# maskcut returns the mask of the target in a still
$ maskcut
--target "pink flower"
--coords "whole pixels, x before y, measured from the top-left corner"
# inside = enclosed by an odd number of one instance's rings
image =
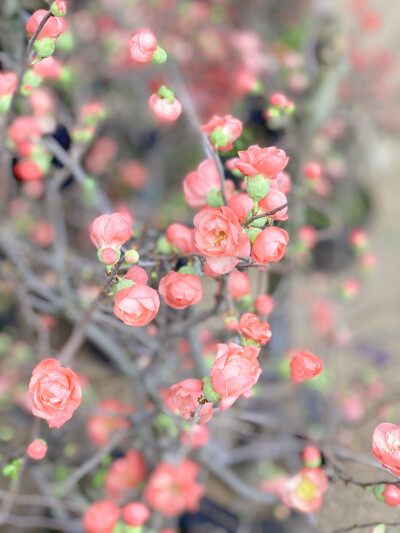
[[[41,60],[40,62],[35,64],[32,69],[34,73],[44,79],[54,80],[58,80],[60,78],[62,71],[62,65],[60,61],[51,56]]]
[[[244,223],[246,220],[247,214],[249,210],[253,209],[254,205],[253,201],[248,194],[244,193],[240,193],[242,194],[237,194],[232,196],[228,201],[228,206],[234,211],[238,218],[241,223]]]
[[[313,180],[317,179],[321,177],[321,166],[316,162],[310,162],[308,163],[307,163],[303,169],[303,170],[305,177],[309,180]]]
[[[9,136],[16,145],[18,145],[24,141],[29,140],[36,140],[40,138],[42,133],[40,124],[38,120],[34,117],[30,116],[20,116],[15,119],[8,128],[7,132]]]
[[[0,98],[12,95],[16,87],[17,83],[17,75],[13,72],[0,72]]]
[[[196,480],[200,470],[198,465],[188,459],[184,459],[176,466],[166,462],[159,463],[155,469],[150,475],[147,486],[144,492],[144,496],[149,505],[154,509],[169,517],[179,516],[185,511],[195,512],[199,506],[199,502],[204,493],[204,489],[202,485],[198,484]]]
[[[319,449],[312,445],[307,445],[305,449],[303,450],[302,454],[302,458],[304,463],[306,467],[315,468],[320,466],[321,464],[321,453]]]
[[[15,164],[13,168],[14,173],[18,180],[23,181],[36,181],[42,179],[43,175],[43,172],[39,165],[34,161],[26,160],[22,160]]]
[[[105,214],[98,217],[94,220],[90,228],[90,237],[94,245],[98,248],[109,248],[118,249],[127,241],[132,237],[132,230],[127,217],[118,213],[114,213],[110,215]]]
[[[172,122],[176,120],[180,115],[182,110],[182,106],[180,101],[176,98],[173,99],[173,101],[169,101],[169,99],[160,97],[156,92],[150,96],[149,102],[149,106],[157,118],[161,122]]]
[[[305,245],[307,249],[311,249],[314,248],[317,242],[316,235],[317,237],[317,231],[313,226],[309,225],[304,225],[298,230],[297,234],[297,238]]]
[[[147,466],[143,454],[139,451],[132,449],[127,451],[124,457],[114,460],[110,467],[105,479],[105,489],[108,496],[109,497],[119,501],[123,500],[130,491],[135,488],[146,478],[147,472]]]
[[[382,494],[382,495],[384,499],[385,503],[391,506],[396,506],[400,505],[400,488],[395,485],[386,485],[386,486]]]
[[[258,314],[266,316],[267,315],[271,313],[274,307],[274,302],[273,298],[269,295],[265,294],[267,295],[261,295],[257,297],[254,301],[254,306],[255,310]]]
[[[191,305],[197,304],[203,298],[203,292],[200,279],[194,274],[185,274],[178,272],[171,271],[160,280],[159,288],[159,292],[164,298],[168,305],[176,309],[183,309]]]
[[[182,445],[184,445],[189,442],[191,446],[195,448],[200,447],[206,445],[209,439],[209,435],[210,433],[207,425],[203,423],[204,424],[198,424],[194,426],[191,430],[185,431],[182,432],[180,441]]]
[[[186,379],[171,386],[168,395],[168,400],[171,406],[173,405],[180,413],[185,418],[190,418],[199,405],[199,400],[203,395],[203,381],[196,379]]]
[[[200,209],[208,205],[207,198],[207,194],[216,189],[220,191],[220,179],[218,170],[215,161],[212,159],[207,159],[200,163],[196,171],[190,172],[185,178],[183,182],[183,188],[185,199],[189,206],[196,209]]]
[[[119,520],[120,514],[120,508],[112,502],[108,500],[103,500],[96,502],[89,507],[84,514],[83,521],[86,533],[111,533]]]
[[[72,417],[73,413],[81,403],[82,393],[76,374],[68,368],[62,367],[59,361],[52,359],[43,360],[33,371],[29,386],[29,393],[31,394],[33,401],[32,413],[36,416],[47,420],[50,428],[59,428]]]
[[[239,330],[247,339],[251,339],[258,343],[264,345],[269,342],[273,332],[270,331],[270,326],[267,322],[263,322],[255,315],[251,313],[246,313],[241,316],[239,324]]]
[[[322,362],[319,358],[312,354],[306,351],[302,351],[302,352],[295,354],[290,363],[291,378],[293,383],[298,383],[310,378],[314,377],[320,373],[322,369]]]
[[[250,294],[251,290],[250,278],[246,272],[242,272],[235,270],[230,273],[227,287],[233,299],[237,299]]]
[[[150,517],[150,513],[147,507],[143,503],[139,502],[132,502],[126,505],[125,505],[122,511],[122,515],[123,519],[129,526],[136,527],[142,526]]]
[[[238,153],[240,161],[235,162],[235,167],[247,176],[253,176],[257,174],[262,174],[265,178],[269,178],[273,179],[277,177],[280,172],[285,168],[289,160],[284,151],[279,149],[274,146],[261,149],[257,144],[249,147],[246,151],[239,151]]]
[[[114,315],[126,324],[135,327],[140,327],[146,325],[152,321],[157,313],[160,305],[160,301],[157,291],[145,285],[138,284],[118,291],[115,297]]]
[[[271,226],[264,229],[256,238],[252,248],[252,252],[251,256],[253,260],[258,263],[267,265],[270,262],[275,262],[280,260],[285,254],[287,245],[289,241],[289,237],[286,231],[280,228]]]
[[[375,456],[383,466],[396,476],[400,476],[400,426],[397,426],[391,423],[382,423],[375,428],[373,436],[373,446],[372,450]]]
[[[130,55],[133,60],[137,62],[146,63],[151,62],[153,55],[157,48],[157,41],[155,36],[150,30],[144,29],[134,34],[131,38],[129,43]]]
[[[148,183],[150,178],[149,176],[149,172],[145,164],[139,160],[134,159],[130,159],[123,162],[119,165],[118,169],[121,180],[124,184],[132,189],[141,189],[145,187]]]
[[[287,203],[287,198],[283,193],[278,190],[270,189],[266,196],[259,202],[259,206],[264,213],[270,212]],[[284,221],[288,219],[287,211],[289,207],[285,207],[269,217],[274,220]]]
[[[166,238],[169,243],[177,248],[180,252],[185,254],[193,252],[193,230],[185,225],[174,223],[169,226],[166,230]]]
[[[272,180],[270,183],[271,189],[274,189],[276,184],[276,186],[282,193],[286,195],[290,192],[291,188],[291,178],[289,174],[283,171],[279,173],[276,180]]]
[[[238,261],[238,256],[248,256],[250,251],[250,244],[247,236],[240,225],[237,216],[230,208],[224,206],[217,208],[207,208],[200,211],[194,218],[195,231],[194,236],[195,245],[202,254],[206,256],[206,263],[213,273],[224,274],[232,270],[236,265]]]
[[[299,473],[292,477],[281,487],[280,494],[283,502],[289,507],[303,513],[314,513],[320,508],[323,502],[323,496],[328,487],[328,479],[322,468],[304,468]]]
[[[136,266],[131,268],[125,273],[124,279],[133,281],[136,284],[142,285],[146,285],[148,280],[148,276],[146,272],[143,268]]]
[[[51,16],[46,22],[43,28],[40,32],[37,38],[38,42],[39,41],[45,38],[49,38],[56,39],[64,32],[66,28],[66,24],[63,19],[58,17]],[[31,37],[36,31],[43,19],[47,13],[47,10],[36,10],[29,19],[26,24],[26,29],[29,37]]]
[[[221,117],[214,115],[210,121],[202,127],[203,132],[209,137],[214,147],[221,151],[229,151],[233,149],[233,141],[240,137],[242,130],[242,122],[230,115],[228,115]]]
[[[47,446],[45,442],[41,439],[37,439],[32,442],[29,445],[27,449],[27,455],[32,459],[36,460],[40,460],[45,457],[45,456],[47,452]]]
[[[251,392],[251,387],[256,384],[262,371],[260,370],[257,358],[260,350],[258,347],[249,345],[243,347],[234,343],[230,342],[227,344],[218,344],[218,349],[216,357],[211,370],[211,378],[213,390],[221,395],[220,410],[222,411],[227,409],[237,400],[240,395],[249,396]]]
[[[109,442],[111,434],[116,431],[129,428],[130,424],[127,416],[133,412],[132,408],[124,405],[115,399],[108,399],[100,402],[99,405],[99,412],[90,416],[87,422],[86,427],[87,432],[90,439],[93,443],[100,447],[106,446]]]

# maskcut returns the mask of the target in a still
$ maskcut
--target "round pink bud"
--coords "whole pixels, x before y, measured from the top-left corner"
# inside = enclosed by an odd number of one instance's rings
[[[289,237],[286,231],[280,228],[271,226],[263,230],[256,238],[254,242],[251,255],[253,260],[254,261],[261,264],[267,264],[270,262],[275,262],[280,260],[285,254],[287,245],[289,241]]]
[[[316,468],[320,466],[321,466],[321,455],[320,451],[316,447],[312,445],[308,445],[303,451],[302,453],[302,457],[305,467]]]
[[[125,254],[124,258],[127,263],[132,264],[137,263],[139,260],[139,252],[138,254],[137,250],[131,249],[133,250],[128,250]]]
[[[103,248],[100,255],[101,259],[102,262],[107,265],[113,265],[118,259],[118,255],[115,249],[111,248]]]
[[[235,270],[230,273],[228,283],[228,289],[233,299],[237,299],[247,295],[250,293],[251,289],[250,279],[247,273]]]
[[[261,200],[259,202],[259,206],[264,213],[270,212],[278,208],[287,203],[287,199],[284,193],[278,190],[274,189],[270,189],[266,196]],[[284,221],[288,219],[287,211],[289,207],[284,207],[286,208],[281,209],[274,214],[268,217],[274,220]]]
[[[256,298],[254,302],[255,311],[259,314],[264,316],[269,315],[272,311],[274,307],[274,302],[273,298],[269,295],[265,294],[267,295],[261,295]]]
[[[292,359],[290,363],[290,367],[291,377],[293,383],[298,383],[303,381],[314,377],[320,373],[322,369],[322,361],[316,356],[306,351],[301,352],[296,354]]]
[[[178,272],[171,271],[160,280],[159,288],[159,292],[164,298],[168,305],[176,309],[183,309],[191,305],[197,304],[203,298],[203,292],[200,279],[196,274],[185,274]]]
[[[306,178],[310,180],[314,180],[320,178],[321,176],[322,171],[321,170],[321,166],[316,162],[310,162],[304,167],[303,171]]]
[[[96,502],[89,507],[84,514],[83,521],[86,533],[111,533],[119,520],[120,516],[120,509],[116,504],[108,500],[103,500]]]
[[[151,95],[149,102],[149,106],[157,118],[161,122],[172,122],[178,119],[182,111],[182,107],[181,103],[177,98],[169,99],[160,97],[157,93]]]
[[[157,49],[157,41],[155,36],[149,29],[144,29],[139,31],[132,36],[129,44],[130,54],[131,57],[134,61],[142,63],[147,63],[151,61],[154,53]]]
[[[67,12],[67,4],[65,0],[54,0],[50,7],[50,9],[53,15],[57,17],[64,17]]]
[[[144,524],[150,517],[150,513],[147,507],[143,503],[139,502],[132,502],[123,507],[122,516],[124,521],[129,525],[133,527],[138,527]]]
[[[274,93],[270,98],[270,104],[275,107],[282,107],[286,106],[287,100],[286,96],[282,93]]]
[[[386,486],[382,494],[383,497],[385,502],[386,503],[391,506],[396,506],[400,505],[400,488],[394,485],[386,485]]]
[[[44,440],[39,439],[35,439],[37,440],[32,441],[28,447],[27,450],[27,455],[32,459],[36,460],[40,460],[45,457],[48,448]]]

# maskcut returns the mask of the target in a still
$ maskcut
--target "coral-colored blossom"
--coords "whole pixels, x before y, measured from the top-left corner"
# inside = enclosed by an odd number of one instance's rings
[[[102,500],[92,504],[85,512],[83,518],[83,522],[86,533],[112,533],[114,528],[120,517],[120,510],[116,504],[108,500]]]
[[[304,351],[295,354],[290,363],[291,378],[293,383],[298,383],[303,381],[314,377],[320,373],[322,369],[322,361],[316,356],[306,351]]]
[[[157,48],[157,41],[155,36],[150,30],[146,29],[142,29],[134,34],[131,38],[129,45],[130,55],[133,60],[137,62],[146,63],[151,61],[155,52]]]
[[[105,489],[108,496],[109,497],[118,501],[123,500],[128,493],[139,485],[145,478],[147,474],[147,466],[143,454],[139,451],[132,449],[127,451],[124,457],[115,460],[111,465],[105,479]]]
[[[178,272],[171,271],[160,280],[159,288],[159,292],[164,298],[168,305],[176,309],[183,309],[191,305],[197,304],[203,298],[203,292],[200,278],[194,274],[185,274]]]
[[[239,330],[245,337],[263,345],[269,342],[272,335],[272,333],[270,329],[270,325],[266,322],[262,322],[255,314],[251,313],[245,313],[240,319],[239,326]]]
[[[242,130],[242,122],[231,115],[228,115],[221,117],[214,115],[207,124],[203,125],[202,128],[203,132],[209,137],[214,147],[221,151],[229,151],[233,149],[233,141],[240,137]]]
[[[62,367],[59,361],[52,359],[46,359],[39,364],[33,371],[29,386],[29,392],[32,396],[33,402],[32,412],[35,416],[46,419],[50,428],[59,428],[72,417],[73,413],[81,403],[82,393],[77,376],[71,369]]]
[[[400,426],[397,426],[391,423],[381,423],[375,428],[373,436],[373,446],[372,451],[381,464],[396,476],[400,476]]]
[[[238,153],[240,161],[235,162],[235,167],[247,176],[253,176],[261,173],[265,178],[275,179],[278,175],[286,166],[289,159],[284,151],[274,147],[260,148],[257,144],[249,147],[246,151],[239,151]]]
[[[287,245],[289,241],[289,237],[286,231],[281,228],[271,226],[264,229],[256,238],[252,248],[252,258],[255,262],[266,265],[270,262],[275,262],[280,260],[285,254]]]
[[[220,182],[219,173],[215,161],[212,159],[206,159],[200,163],[196,171],[190,172],[185,178],[183,182],[183,188],[185,199],[189,206],[195,209],[200,209],[208,205],[207,198],[207,194],[214,190],[220,190]]]
[[[280,494],[283,502],[289,507],[303,513],[314,513],[321,507],[323,500],[323,496],[328,487],[328,479],[322,468],[304,468],[299,473],[292,477],[281,487]]]

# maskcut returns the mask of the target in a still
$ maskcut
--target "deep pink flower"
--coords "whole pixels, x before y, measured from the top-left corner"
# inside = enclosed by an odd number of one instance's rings
[[[90,237],[94,245],[98,248],[108,247],[118,249],[127,241],[132,237],[132,230],[127,217],[118,213],[114,213],[110,215],[105,214],[98,217],[94,220],[90,228]]]
[[[314,377],[320,373],[322,369],[322,361],[316,356],[306,351],[304,351],[295,354],[290,363],[291,378],[293,383],[298,383],[303,381]]]
[[[285,254],[287,245],[289,241],[289,237],[286,231],[280,228],[271,226],[264,229],[256,238],[252,248],[252,258],[255,262],[266,265],[270,262],[275,262],[280,260]]]
[[[303,513],[315,513],[321,506],[323,502],[323,496],[328,487],[328,479],[322,468],[304,468],[297,474],[284,483],[280,490],[280,495],[284,503],[289,507]]]
[[[262,371],[259,367],[259,363],[257,359],[260,350],[258,347],[250,345],[243,347],[234,343],[230,342],[227,344],[218,344],[218,349],[216,357],[211,370],[211,379],[213,390],[221,395],[220,410],[222,411],[228,408],[242,395],[247,396],[251,395],[251,387],[256,384]]]
[[[157,48],[157,41],[155,35],[151,31],[146,29],[142,29],[134,34],[131,38],[129,44],[130,54],[132,59],[137,62],[146,63],[152,61],[153,55]]]
[[[200,209],[207,206],[208,204],[206,197],[208,193],[215,189],[220,190],[220,179],[218,170],[215,161],[212,159],[207,159],[200,163],[196,171],[190,172],[185,178],[183,182],[183,188],[185,199],[189,206],[195,209]]]
[[[255,314],[251,313],[246,313],[241,316],[239,324],[239,330],[247,339],[251,339],[258,343],[264,345],[269,342],[272,335],[272,333],[270,329],[270,325],[266,322],[262,322]]]
[[[120,508],[112,502],[108,500],[102,500],[92,504],[85,512],[83,517],[83,521],[86,533],[112,533],[115,526],[119,520],[120,514]]]
[[[71,369],[62,367],[59,361],[52,359],[46,359],[36,366],[33,372],[29,385],[29,391],[33,401],[32,412],[35,416],[46,419],[50,428],[59,428],[72,417],[73,413],[81,403],[82,395],[81,389],[77,376]]]
[[[194,238],[195,244],[199,251],[206,257],[209,268],[215,273],[224,274],[232,270],[238,261],[238,256],[248,256],[250,251],[250,244],[247,236],[240,224],[236,215],[230,208],[224,206],[217,208],[207,208],[202,210],[195,216],[194,221],[195,228]]]
[[[145,499],[152,508],[169,517],[179,516],[185,511],[195,512],[199,506],[199,502],[204,493],[204,489],[202,485],[198,484],[196,479],[200,469],[198,465],[188,459],[184,459],[176,466],[166,462],[159,463],[150,476],[144,494]]]
[[[203,125],[202,128],[203,132],[209,137],[214,147],[221,151],[229,151],[233,149],[233,141],[234,141],[241,136],[243,126],[241,121],[230,115],[228,115],[221,117],[214,115],[207,124]]]
[[[63,18],[51,16],[46,22],[43,28],[40,32],[37,39],[39,42],[41,39],[48,38],[56,39],[66,30],[66,24]],[[29,19],[26,24],[26,29],[30,38],[33,35],[39,26],[43,19],[48,12],[45,10],[36,10]]]
[[[285,194],[275,189],[271,189],[263,199],[259,201],[259,206],[264,213],[270,212],[287,203],[287,199]],[[284,221],[288,219],[287,210],[288,212],[288,207],[285,208],[268,217],[274,220]]]
[[[391,423],[382,423],[375,428],[373,436],[373,446],[372,451],[381,464],[396,476],[400,477],[400,426],[397,426]]]
[[[185,274],[178,272],[171,271],[160,280],[159,288],[159,292],[164,298],[167,304],[172,307],[178,309],[183,309],[191,305],[197,304],[203,298],[203,292],[200,278],[194,274]]]
[[[114,315],[126,324],[135,327],[140,327],[146,325],[153,320],[158,311],[160,304],[159,297],[157,291],[145,285],[138,284],[118,291],[115,297]]]
[[[279,149],[274,146],[261,149],[257,144],[249,147],[246,151],[239,151],[238,153],[240,161],[235,162],[235,167],[244,174],[249,176],[253,176],[257,174],[262,174],[264,177],[273,179],[277,177],[280,172],[286,167],[289,159],[284,151]]]
[[[138,486],[146,478],[147,472],[147,466],[143,454],[139,451],[132,449],[127,451],[124,457],[114,460],[110,467],[105,479],[105,489],[108,496],[118,501],[124,500],[126,496],[130,491]]]

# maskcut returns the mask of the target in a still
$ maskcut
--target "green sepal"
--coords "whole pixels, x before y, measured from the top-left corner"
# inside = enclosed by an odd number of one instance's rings
[[[153,55],[152,60],[154,62],[158,64],[162,64],[166,62],[168,57],[167,54],[167,53],[164,48],[163,48],[159,45],[157,45],[157,48]]]
[[[373,486],[372,490],[374,494],[376,499],[379,501],[385,501],[383,495],[383,493],[386,487],[386,484],[381,484]]]
[[[203,383],[203,394],[204,396],[207,401],[212,403],[219,402],[221,399],[221,395],[215,391],[213,390],[212,385],[211,379],[210,377],[206,377],[202,379]]]
[[[192,274],[196,275],[196,270],[193,266],[189,265],[182,266],[184,267],[179,268],[178,272],[184,274]]]
[[[260,343],[259,343],[252,339],[244,337],[242,334],[240,337],[240,342],[241,346],[247,346],[249,345],[260,346]]]
[[[172,248],[166,237],[160,237],[157,241],[156,243],[155,252],[158,253],[167,255],[171,253],[172,253]]]
[[[247,176],[246,190],[250,197],[255,201],[259,201],[265,197],[269,191],[270,187],[269,179],[264,177],[261,173],[254,176]]]
[[[121,278],[118,283],[113,286],[111,292],[113,295],[117,294],[120,290],[128,288],[136,284],[134,281],[122,278]]]
[[[172,104],[175,100],[175,95],[174,91],[170,89],[166,86],[162,85],[159,89],[157,93],[160,97],[166,99],[168,103]]]
[[[207,193],[205,197],[206,201],[210,207],[220,207],[224,205],[223,199],[222,196],[221,189],[214,188]]]
[[[226,147],[229,142],[230,138],[230,136],[228,133],[224,132],[222,128],[218,127],[211,133],[210,138],[216,149],[217,148],[222,147]]]
[[[40,58],[45,58],[50,56],[54,53],[55,47],[55,40],[52,38],[49,37],[38,40],[36,40],[33,45],[33,49],[37,54]]]
[[[257,237],[261,232],[262,230],[259,228],[253,227],[249,227],[244,229],[248,237],[251,244],[255,244],[254,243]]]

